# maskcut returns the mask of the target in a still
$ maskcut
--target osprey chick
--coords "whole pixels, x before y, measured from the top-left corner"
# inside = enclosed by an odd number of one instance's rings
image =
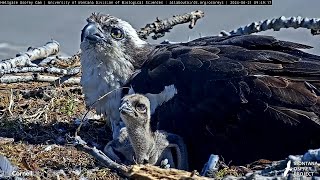
[[[132,145],[134,150],[137,163],[142,164],[148,163],[151,164],[160,165],[162,160],[167,159],[171,167],[187,170],[188,169],[187,154],[185,145],[180,137],[176,135],[168,133],[164,131],[158,131],[152,132],[150,125],[151,112],[150,103],[149,99],[143,95],[135,94],[131,94],[133,95],[128,95],[123,98],[121,106],[119,109],[121,118],[126,126],[130,141]]]

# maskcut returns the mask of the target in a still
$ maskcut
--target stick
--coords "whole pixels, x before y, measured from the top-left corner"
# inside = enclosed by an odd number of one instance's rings
[[[80,71],[80,67],[77,67],[68,69],[64,69],[53,67],[20,67],[16,68],[13,68],[5,70],[0,70],[0,74],[20,73],[35,72],[33,73],[37,72],[52,73],[56,74],[69,75],[74,75],[79,73]]]
[[[80,66],[80,49],[78,52],[70,57],[69,56],[65,57],[61,56],[55,56],[55,58],[48,62],[53,65],[57,65],[61,67]],[[43,67],[43,63],[45,62],[41,62]]]
[[[83,122],[89,112],[90,112],[93,107],[93,105],[94,105],[101,100],[109,95],[115,91],[125,89],[127,89],[125,88],[129,89],[129,87],[119,87],[121,88],[117,88],[110,91],[105,94],[99,98],[94,102],[88,106],[88,110],[87,111],[81,120],[81,121],[75,133],[76,138],[77,137],[83,124]]]
[[[51,64],[52,61],[56,59],[56,56],[51,56],[49,57],[48,57],[42,60],[38,65],[39,66],[48,66],[46,65]]]
[[[139,37],[143,39],[147,39],[147,35],[148,37],[151,33],[155,33],[152,37],[155,41],[158,37],[159,38],[164,36],[166,32],[170,32],[168,31],[173,28],[173,26],[180,24],[184,24],[185,23],[190,22],[189,28],[192,29],[195,25],[197,20],[203,17],[204,17],[204,12],[200,11],[201,10],[198,10],[194,11],[190,12],[192,13],[187,13],[183,15],[178,15],[171,18],[166,19],[162,20],[157,19],[156,21],[150,24],[148,24],[138,32]]]
[[[69,77],[65,80],[62,79],[65,77],[59,77],[42,75],[38,74],[35,74],[31,75],[20,75],[22,76],[16,75],[5,75],[0,78],[0,83],[8,83],[27,82],[31,81],[46,82],[50,82],[58,84],[56,85],[65,84],[80,84],[80,77]]]
[[[27,66],[25,65],[33,66],[37,66],[31,62],[34,60],[45,58],[51,55],[57,54],[59,51],[59,43],[56,41],[52,40],[52,41],[41,47],[37,48],[29,48],[26,52],[22,54],[17,57],[7,60],[4,61],[0,63],[0,69],[5,70],[7,70],[14,67],[21,66]]]
[[[111,170],[115,170],[119,171],[123,174],[125,174],[128,172],[128,168],[124,165],[121,165],[117,163],[112,160],[101,151],[97,149],[94,146],[93,148],[89,147],[85,141],[80,138],[82,137],[78,136],[75,136],[74,141],[75,139],[75,143],[74,144],[77,149],[84,151],[88,153],[93,156],[107,167],[111,169]]]
[[[49,88],[42,88],[26,89],[28,90],[22,89],[16,89],[15,92],[17,92],[22,95],[25,99],[32,97],[36,97],[39,98],[39,96],[45,96],[45,98],[53,98],[50,96],[56,96],[59,90],[55,89],[51,87],[47,87]],[[81,92],[81,86],[72,86],[70,87],[65,87],[61,90],[68,92],[72,92],[75,93],[75,91]]]
[[[13,96],[13,92],[11,88],[10,91],[10,100],[9,104],[8,109],[10,115],[13,116],[13,114],[11,110],[12,107],[14,103]]]
[[[291,17],[287,18],[283,16],[280,16],[282,17],[271,19],[267,19],[263,21],[255,22],[252,23],[234,30],[229,32],[223,31],[220,32],[219,36],[241,35],[250,34],[264,31],[272,29],[275,31],[278,31],[283,28],[292,28],[296,29],[299,28],[303,28],[310,29],[312,34],[315,35],[319,35],[320,33],[320,18],[313,18],[311,19],[307,18],[303,18],[299,16],[295,17]]]
[[[163,169],[159,167],[151,165],[133,165],[130,171],[129,177],[133,179],[138,179],[155,180],[162,179],[179,180],[183,179],[188,180],[209,180],[209,178],[196,175],[195,170],[194,172],[190,172],[171,168],[172,169]]]
[[[12,138],[0,137],[0,145],[2,145],[14,142],[14,138]]]

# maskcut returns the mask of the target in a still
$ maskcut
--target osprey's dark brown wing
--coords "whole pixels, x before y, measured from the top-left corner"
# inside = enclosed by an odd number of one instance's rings
[[[284,158],[289,154],[302,153],[309,148],[320,147],[320,57],[303,52],[298,49],[307,49],[312,47],[301,44],[277,40],[269,36],[248,35],[244,36],[222,37],[205,37],[186,43],[170,45],[161,45],[156,47],[142,67],[140,72],[131,79],[129,83],[137,93],[160,93],[167,85],[174,85],[178,93],[169,101],[158,108],[152,118],[154,122],[159,122],[159,128],[183,136],[188,145],[191,163],[194,167],[199,169],[207,159],[210,153],[221,155],[227,160],[232,160],[236,163],[242,163],[261,158]]]

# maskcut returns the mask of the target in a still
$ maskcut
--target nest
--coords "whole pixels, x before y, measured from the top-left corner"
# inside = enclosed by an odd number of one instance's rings
[[[195,171],[189,172],[173,169],[162,169],[149,165],[135,165],[127,167],[122,166],[118,171],[113,168],[108,168],[105,163],[98,161],[96,157],[83,151],[73,144],[75,135],[81,137],[86,143],[86,150],[94,153],[90,147],[95,147],[99,150],[112,139],[110,128],[102,119],[96,117],[92,109],[84,119],[87,110],[81,88],[79,84],[81,75],[80,68],[80,52],[70,57],[63,57],[58,55],[60,46],[58,42],[52,41],[42,47],[36,48],[28,48],[27,53],[19,54],[14,58],[0,61],[0,154],[8,158],[14,166],[18,167],[21,172],[32,172],[32,176],[23,176],[27,179],[78,179],[82,178],[93,179],[121,179],[128,177],[139,179],[207,179]],[[255,23],[249,25],[229,33],[224,32],[220,35],[241,34],[248,34],[269,29],[277,30],[296,24],[294,28],[302,27],[311,29],[314,34],[318,34],[319,19],[312,20],[304,19],[303,23],[297,24],[296,21],[301,21],[301,17],[289,18],[281,17],[272,21],[268,20]],[[197,20],[203,17],[203,11],[196,11],[164,20],[158,20],[140,29],[139,36],[145,38],[154,32],[154,40],[165,35],[174,25],[190,22],[190,29],[194,26]],[[261,160],[245,166],[229,166],[223,161],[219,162],[218,169],[213,176],[218,180],[228,176],[241,177],[246,175],[249,179],[254,177],[250,173],[268,168],[276,167],[283,170],[286,161],[273,162],[266,160]],[[168,44],[175,42],[163,41]],[[85,144],[79,144],[83,148]],[[181,18],[180,22],[175,20]]]

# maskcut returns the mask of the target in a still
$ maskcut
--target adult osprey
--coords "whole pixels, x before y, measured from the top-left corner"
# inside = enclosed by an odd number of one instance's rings
[[[311,48],[310,46],[286,41],[281,41],[269,36],[251,35],[220,37],[215,36],[199,38],[189,42],[170,45],[152,45],[140,39],[135,31],[129,23],[113,16],[101,14],[93,14],[87,19],[88,23],[82,30],[81,41],[82,84],[87,105],[93,104],[97,99],[110,91],[124,86],[133,88],[136,93],[146,94],[150,99],[153,110],[152,119],[153,127],[182,136],[187,144],[191,169],[200,169],[211,153],[221,155],[227,162],[232,160],[234,164],[245,163],[262,158],[272,159],[285,158],[289,154],[299,154],[310,148],[320,148],[320,57],[298,50]],[[116,90],[94,105],[98,113],[102,113],[111,121],[114,137],[118,136],[120,125],[119,107],[121,98],[128,90]]]

